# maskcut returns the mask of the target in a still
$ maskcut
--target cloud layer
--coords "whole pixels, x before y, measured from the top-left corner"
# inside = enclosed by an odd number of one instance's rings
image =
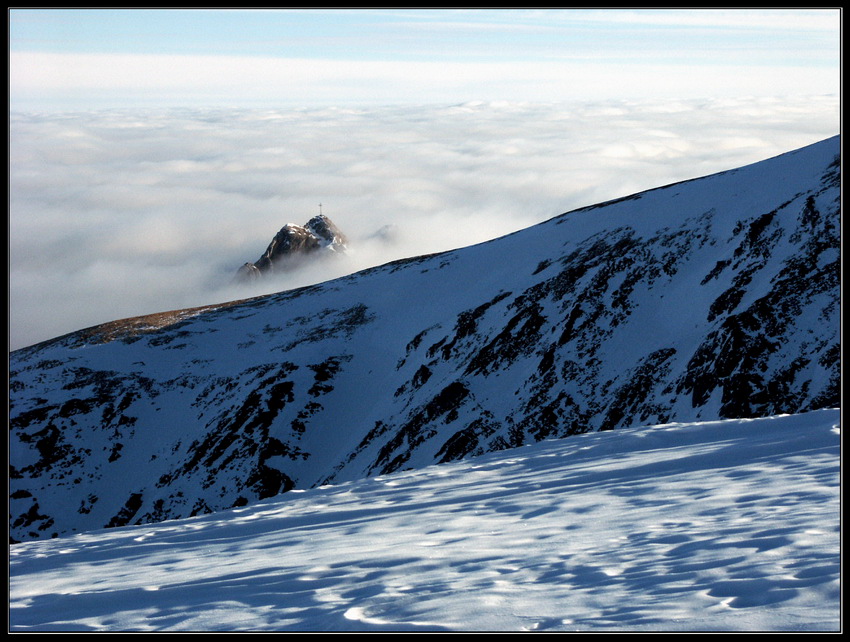
[[[253,56],[10,52],[10,88],[13,109],[61,109],[184,106],[272,107],[279,106],[427,104],[457,101],[459,96],[477,100],[546,101],[611,100],[623,96],[646,99],[790,95],[799,96],[840,92],[840,72],[836,45],[833,60],[812,60],[803,52],[780,64],[759,61],[754,50],[743,61],[738,47],[729,52],[708,44],[700,60],[675,60],[676,52],[660,50],[650,57],[638,42],[634,51],[614,51],[601,55],[587,45],[556,60],[526,61],[470,61],[332,60]],[[662,41],[670,36],[659,32]]]
[[[10,122],[10,346],[11,350],[101,322],[131,316],[234,299],[261,292],[231,289],[229,282],[239,265],[258,258],[275,232],[287,222],[303,223],[322,208],[351,239],[351,256],[264,286],[270,292],[329,278],[398,258],[464,246],[515,231],[569,210],[672,182],[744,165],[831,136],[839,132],[839,99],[831,96],[800,99],[746,99],[538,104],[497,103],[345,109],[123,110],[55,114],[13,113]]]

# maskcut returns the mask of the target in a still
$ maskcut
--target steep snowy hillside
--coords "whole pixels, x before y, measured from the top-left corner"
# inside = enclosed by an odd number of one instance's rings
[[[416,631],[438,630],[555,631],[838,631],[841,625],[840,556],[840,412],[827,410],[792,416],[657,426],[581,435],[417,470],[291,493],[250,506],[185,520],[100,531],[10,546],[10,626],[13,631]]]
[[[11,536],[18,540],[195,515],[248,504],[290,490],[384,474],[577,433],[646,424],[794,413],[839,405],[839,137],[754,165],[574,211],[518,233],[473,247],[393,263],[320,285],[217,307],[154,315],[85,330],[11,353]]]

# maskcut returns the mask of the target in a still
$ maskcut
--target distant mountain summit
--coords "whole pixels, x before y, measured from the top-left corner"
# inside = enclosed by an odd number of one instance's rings
[[[320,214],[310,219],[304,226],[288,223],[276,234],[264,253],[255,263],[247,262],[239,268],[234,278],[237,283],[251,282],[262,277],[268,273],[274,274],[289,271],[303,264],[305,260],[311,260],[327,253],[344,253],[347,242],[347,238],[327,216]]]

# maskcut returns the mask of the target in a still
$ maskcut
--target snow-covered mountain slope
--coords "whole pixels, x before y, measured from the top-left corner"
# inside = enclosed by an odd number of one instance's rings
[[[96,327],[11,353],[10,536],[18,540],[195,515],[253,503],[287,490],[358,479],[518,446],[553,437],[646,424],[765,416],[839,406],[839,137],[757,164],[567,213],[535,227],[480,245],[388,264],[320,285],[221,306],[156,315]]]
[[[447,464],[292,493],[233,510],[164,523],[98,531],[10,546],[10,628],[14,631],[149,631],[153,630],[354,631],[424,630],[837,631],[840,626],[840,414],[836,409],[791,416],[649,427],[575,436]]]

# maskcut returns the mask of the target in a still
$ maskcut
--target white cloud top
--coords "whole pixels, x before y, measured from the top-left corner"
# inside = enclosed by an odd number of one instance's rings
[[[322,209],[351,238],[349,259],[267,285],[272,292],[335,276],[398,258],[460,247],[506,234],[575,208],[754,162],[835,135],[839,130],[839,99],[823,97],[795,100],[758,98],[703,101],[614,101],[561,104],[474,103],[427,107],[227,110],[120,110],[70,114],[13,114],[10,123],[10,347],[14,349],[101,322],[165,310],[219,302],[255,293],[226,287],[239,265],[258,258],[272,237],[286,222],[302,223]]]

